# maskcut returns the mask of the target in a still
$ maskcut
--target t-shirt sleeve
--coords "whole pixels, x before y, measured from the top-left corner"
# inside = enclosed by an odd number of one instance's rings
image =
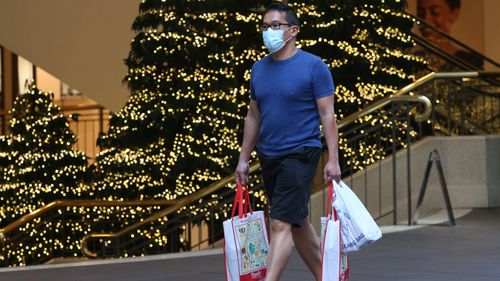
[[[313,93],[315,100],[326,96],[333,95],[334,91],[334,84],[331,72],[327,66],[323,61],[320,61],[314,65],[311,75],[312,75]]]

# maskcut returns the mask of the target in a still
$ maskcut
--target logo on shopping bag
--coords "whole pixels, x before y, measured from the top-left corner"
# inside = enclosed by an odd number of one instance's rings
[[[356,242],[358,242],[365,238],[365,237],[364,233],[362,233],[357,237],[356,238]]]
[[[361,240],[365,239],[365,235],[362,233],[356,237],[355,236],[354,241],[347,242],[342,244],[342,249],[344,250],[348,248],[356,247],[359,243]]]
[[[251,274],[251,278],[254,279],[263,277],[260,270],[259,271],[253,272]]]

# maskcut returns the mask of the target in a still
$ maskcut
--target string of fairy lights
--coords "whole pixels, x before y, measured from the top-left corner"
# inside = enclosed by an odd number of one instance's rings
[[[124,80],[132,93],[125,106],[110,118],[110,129],[97,140],[100,150],[92,170],[92,183],[84,184],[81,173],[87,172],[85,155],[69,149],[76,139],[65,122],[60,121],[56,135],[44,126],[65,118],[51,102],[50,96],[32,88],[25,98],[35,94],[45,98],[29,100],[43,107],[46,116],[12,118],[13,135],[0,139],[0,167],[8,167],[8,183],[1,182],[0,200],[12,202],[11,207],[0,208],[0,217],[13,219],[46,203],[39,197],[52,192],[51,198],[91,197],[108,200],[181,199],[233,173],[239,152],[243,121],[248,106],[250,71],[252,64],[266,55],[259,28],[263,9],[268,1],[238,1],[227,7],[216,1],[185,0],[180,13],[178,0],[143,0],[140,5],[140,13],[132,25],[136,33],[126,64],[129,72]],[[323,58],[332,71],[336,85],[336,112],[339,119],[394,91],[414,78],[412,70],[424,61],[405,52],[413,43],[409,34],[411,19],[399,12],[403,1],[381,0],[378,5],[370,1],[352,1],[350,12],[338,1],[304,1],[289,1],[296,9],[301,22],[298,46]],[[64,224],[57,220],[49,222],[37,220],[25,225],[21,230],[30,234],[30,240],[22,245],[4,245],[8,256],[0,257],[12,265],[32,264],[36,258],[57,254],[79,256],[80,238],[91,232],[114,232],[159,210],[155,207],[68,207],[64,211],[71,219]],[[352,147],[341,137],[340,149],[356,168],[367,165],[384,157],[380,147],[368,142]],[[222,204],[222,195],[213,193],[190,206],[182,207],[177,213],[187,212],[195,216],[216,208],[213,218],[219,221],[229,216],[229,204]],[[158,229],[166,223],[166,217],[156,223],[131,233],[128,238],[148,238],[148,247],[166,246],[169,241]],[[47,180],[40,184],[14,183],[16,176],[31,173],[30,169],[47,172]],[[4,147],[18,147],[25,143],[57,145],[57,149],[47,153],[43,150],[9,150]],[[259,209],[265,206],[266,198],[263,189],[251,194]],[[53,170],[47,168],[50,163],[60,161],[66,163]],[[72,185],[51,184],[72,177]],[[15,133],[17,127],[21,127],[18,132],[35,132],[29,140],[21,133]],[[6,198],[14,193],[23,195],[18,199]],[[387,121],[366,118],[362,121],[380,122]],[[12,115],[21,114],[22,110],[14,108]],[[252,174],[252,180],[258,183],[262,180]],[[179,240],[182,244],[185,239],[181,230]],[[55,237],[52,231],[67,233]],[[124,251],[123,256],[137,255]],[[360,75],[353,75],[354,68]]]

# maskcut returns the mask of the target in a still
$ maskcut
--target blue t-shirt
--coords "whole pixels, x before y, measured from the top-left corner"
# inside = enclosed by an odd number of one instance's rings
[[[316,100],[334,93],[334,85],[331,73],[325,63],[317,56],[298,49],[297,53],[285,60],[277,61],[269,55],[254,64],[252,68],[250,87],[251,98],[257,101],[260,112],[260,130],[258,138],[258,151],[267,156],[280,156],[304,146],[321,147],[319,126],[320,120]]]

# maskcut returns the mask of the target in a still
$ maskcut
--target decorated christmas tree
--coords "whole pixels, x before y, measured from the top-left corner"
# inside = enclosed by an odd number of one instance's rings
[[[144,0],[140,6],[140,13],[133,25],[136,35],[131,44],[131,51],[126,61],[129,71],[125,80],[131,91],[131,96],[125,107],[112,117],[109,132],[98,139],[102,152],[98,155],[95,170],[95,193],[101,198],[131,199],[158,198],[174,199],[188,195],[232,173],[239,149],[243,119],[249,99],[248,87],[251,65],[267,54],[263,45],[259,28],[263,12],[270,1],[178,1]],[[396,90],[412,81],[414,70],[423,64],[418,58],[405,55],[404,51],[414,45],[409,34],[413,22],[398,10],[404,7],[404,1],[349,1],[343,0],[321,1],[289,1],[296,9],[302,23],[298,41],[301,47],[323,58],[331,68],[336,84],[336,108],[339,119]]]
[[[130,199],[157,198],[174,199],[188,195],[228,174],[233,166],[238,149],[237,135],[240,130],[241,118],[238,114],[239,106],[240,85],[234,82],[233,62],[223,56],[231,50],[225,34],[224,13],[210,12],[210,7],[188,2],[151,0],[141,2],[139,15],[132,26],[138,35],[132,40],[130,56],[125,60],[129,70],[126,81],[131,91],[131,96],[125,107],[111,118],[109,132],[99,138],[98,143],[103,151],[98,155],[95,170],[96,195],[103,198],[125,198]]]
[[[11,135],[0,136],[0,167],[3,175],[0,185],[0,213],[1,225],[4,226],[20,217],[29,213],[55,200],[62,199],[88,198],[91,194],[85,182],[88,178],[87,167],[87,159],[84,153],[73,149],[73,145],[76,141],[76,137],[70,129],[67,118],[63,116],[60,108],[53,103],[53,94],[38,90],[33,83],[26,93],[18,97],[11,112],[10,129]]]
[[[232,173],[238,156],[243,122],[249,100],[248,85],[252,63],[268,54],[262,43],[261,27],[263,10],[271,1],[198,1],[146,0],[141,2],[139,15],[132,26],[137,35],[132,41],[130,54],[125,61],[129,70],[125,80],[132,94],[126,105],[110,119],[110,130],[97,140],[101,150],[94,169],[94,186],[97,198],[114,199],[149,199],[153,198],[178,199],[187,196]],[[418,59],[404,54],[404,50],[413,44],[407,32],[413,23],[398,11],[404,4],[400,1],[305,1],[290,1],[296,8],[302,24],[298,42],[302,48],[323,58],[331,68],[336,84],[336,108],[339,119],[394,91],[412,80],[412,69],[422,64]],[[217,203],[220,198],[213,193],[206,206]],[[206,207],[189,208],[194,214],[206,211]],[[263,199],[260,192],[256,197]]]

